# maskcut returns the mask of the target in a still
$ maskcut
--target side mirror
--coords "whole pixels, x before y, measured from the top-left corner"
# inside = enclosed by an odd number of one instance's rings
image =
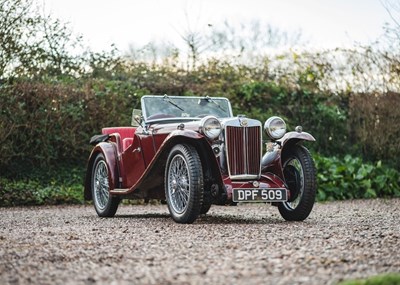
[[[138,109],[133,109],[132,113],[132,117],[131,124],[133,127],[137,127],[141,125],[142,121],[142,111]]]

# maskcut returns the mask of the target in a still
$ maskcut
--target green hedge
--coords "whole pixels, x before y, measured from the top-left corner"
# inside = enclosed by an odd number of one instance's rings
[[[132,108],[140,108],[140,97],[145,94],[160,94],[225,96],[230,99],[235,114],[243,114],[264,122],[270,115],[278,115],[285,119],[289,130],[293,130],[297,125],[302,125],[304,130],[310,133],[316,138],[316,142],[310,145],[311,150],[324,156],[342,156],[349,154],[373,161],[379,160],[394,167],[400,167],[397,129],[392,127],[399,120],[398,109],[393,108],[389,115],[383,112],[376,114],[370,111],[371,105],[355,104],[356,98],[362,97],[363,102],[369,102],[376,95],[352,96],[345,94],[334,94],[300,85],[296,87],[281,85],[271,78],[265,78],[254,68],[215,61],[211,61],[190,72],[186,72],[166,66],[129,63],[126,67],[114,69],[98,78],[88,77],[74,78],[70,77],[46,78],[32,80],[20,78],[4,82],[0,87],[0,168],[1,176],[13,176],[15,172],[10,171],[17,165],[28,164],[32,167],[48,167],[60,160],[81,163],[91,149],[87,142],[92,135],[100,133],[101,127],[129,125]],[[390,96],[379,96],[379,105],[386,101],[385,106],[397,106],[400,99],[400,93]],[[372,130],[374,125],[383,131],[375,134]],[[355,114],[366,114],[363,118]],[[364,127],[367,121],[370,127]],[[352,103],[349,110],[349,99]]]
[[[129,80],[127,75],[119,79],[88,79],[71,81],[67,78],[50,81],[35,81],[21,80],[2,86],[0,90],[0,172],[6,177],[19,172],[18,165],[28,164],[32,167],[48,167],[61,160],[82,163],[90,151],[89,138],[100,131],[102,127],[129,125],[133,108],[140,108],[140,97],[145,94],[161,94],[160,87],[153,82],[144,88],[136,80]],[[305,92],[301,90],[291,91],[271,81],[252,81],[248,78],[235,78],[235,84],[219,78],[220,74],[200,70],[190,75],[198,79],[189,78],[189,75],[181,75],[175,79],[176,85],[169,87],[169,94],[180,94],[182,82],[191,80],[184,88],[186,94],[221,96],[228,97],[231,101],[235,114],[245,114],[250,117],[265,121],[269,116],[278,115],[283,117],[292,131],[296,125],[302,125],[304,130],[309,132],[318,140],[310,146],[316,152],[329,156],[340,152],[345,148],[349,151],[346,142],[346,111],[339,108],[322,94]],[[160,71],[148,69],[146,74],[157,81],[162,76],[156,76]],[[227,90],[216,93],[214,84],[220,81],[223,86]],[[174,75],[174,71],[163,71],[167,73],[166,77]],[[233,71],[232,76],[240,74],[240,70]],[[201,80],[208,74],[210,81]],[[149,78],[142,78],[144,83]]]

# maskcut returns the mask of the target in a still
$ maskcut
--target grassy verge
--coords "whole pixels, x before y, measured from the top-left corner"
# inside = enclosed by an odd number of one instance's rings
[[[398,273],[390,273],[386,274],[375,276],[366,279],[350,280],[341,282],[337,285],[400,285],[400,274]]]

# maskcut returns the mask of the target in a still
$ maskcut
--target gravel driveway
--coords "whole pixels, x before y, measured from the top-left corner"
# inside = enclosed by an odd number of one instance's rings
[[[213,206],[208,214],[200,218],[192,225],[175,224],[169,216],[165,205],[120,206],[116,218],[98,218],[92,206],[67,206],[16,208],[0,208],[0,284],[244,284],[334,284],[343,279],[364,277],[387,272],[400,272],[400,199],[386,200],[364,200],[324,203],[317,203],[310,217],[304,222],[284,222],[275,207],[261,204],[241,205],[234,207]]]

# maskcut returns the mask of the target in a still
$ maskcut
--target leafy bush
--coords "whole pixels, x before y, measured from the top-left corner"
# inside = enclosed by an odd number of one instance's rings
[[[83,179],[84,171],[79,168],[65,167],[59,167],[46,171],[35,170],[25,175],[25,177],[18,177],[14,179],[0,177],[0,201],[0,206],[34,205],[76,204],[83,203]]]
[[[330,200],[356,199],[363,198],[392,197],[400,197],[400,172],[392,168],[385,166],[379,160],[376,164],[368,163],[364,163],[361,158],[347,155],[342,159],[335,157],[323,157],[318,155],[314,155],[316,165],[318,174],[318,190],[317,199],[321,201]]]

